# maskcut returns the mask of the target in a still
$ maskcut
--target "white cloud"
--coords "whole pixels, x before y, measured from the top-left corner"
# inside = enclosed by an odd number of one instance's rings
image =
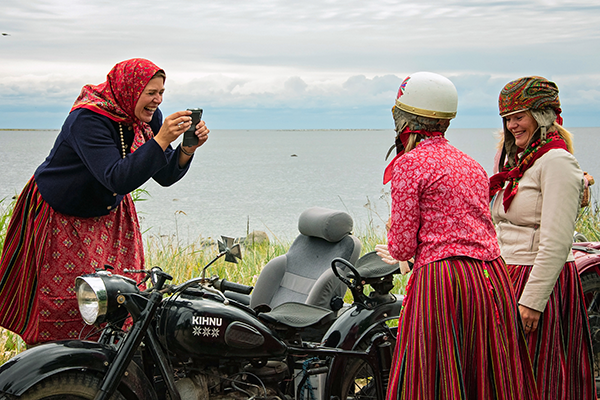
[[[308,0],[301,3],[270,0],[216,2],[205,0],[191,2],[180,0],[120,1],[4,0],[0,6],[0,30],[12,36],[0,36],[0,105],[35,104],[41,106],[49,100],[66,108],[73,102],[83,84],[100,83],[115,62],[132,57],[144,57],[152,60],[168,72],[166,106],[195,103],[224,110],[235,107],[280,109],[314,108],[339,114],[356,107],[389,108],[400,80],[412,71],[427,70],[448,75],[459,88],[461,109],[467,114],[493,115],[498,91],[510,79],[529,74],[543,75],[558,82],[565,109],[570,104],[597,111],[600,103],[597,84],[597,66],[600,62],[599,45],[600,6],[591,1],[503,1],[463,0],[412,2],[406,1]]]

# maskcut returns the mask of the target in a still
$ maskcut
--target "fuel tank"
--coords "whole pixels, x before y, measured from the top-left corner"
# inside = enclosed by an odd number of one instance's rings
[[[253,311],[242,305],[234,302],[226,304],[220,298],[209,293],[186,293],[173,299],[164,299],[162,309],[158,311],[158,333],[163,346],[183,361],[196,358],[206,357],[227,358],[254,358],[275,357],[284,355],[287,349],[286,345],[272,334],[270,329],[266,326],[254,315]]]

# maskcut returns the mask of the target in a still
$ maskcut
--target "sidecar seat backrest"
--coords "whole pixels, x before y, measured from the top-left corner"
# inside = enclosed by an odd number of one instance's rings
[[[262,305],[268,305],[271,309],[282,303],[295,302],[309,304],[331,309],[331,299],[337,296],[343,297],[347,288],[331,271],[331,261],[337,257],[344,258],[354,265],[360,255],[361,243],[352,233],[353,221],[348,213],[319,207],[314,207],[304,211],[299,218],[298,227],[300,234],[291,245],[287,253],[271,260],[265,265],[258,278],[249,303],[252,308]]]

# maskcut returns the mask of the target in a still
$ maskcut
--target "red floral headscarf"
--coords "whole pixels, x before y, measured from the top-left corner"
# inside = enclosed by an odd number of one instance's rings
[[[134,139],[131,149],[131,153],[153,137],[153,132],[148,124],[139,120],[135,115],[135,108],[138,100],[144,89],[154,75],[161,69],[149,60],[138,58],[134,58],[116,64],[108,74],[106,82],[96,85],[87,85],[83,87],[81,93],[70,111],[80,108],[85,108],[105,116],[116,122],[132,125],[134,130]]]

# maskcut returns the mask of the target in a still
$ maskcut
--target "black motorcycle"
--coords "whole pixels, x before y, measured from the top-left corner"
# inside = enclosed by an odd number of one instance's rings
[[[391,293],[394,274],[399,273],[398,267],[385,264],[372,252],[360,258],[355,267],[340,257],[332,261],[332,268],[336,276],[348,286],[354,299],[353,305],[339,316],[329,310],[299,303],[285,303],[263,314],[226,297],[224,291],[249,293],[252,288],[215,277],[205,278],[206,269],[223,255],[228,262],[240,256],[239,245],[233,245],[233,239],[224,237],[219,244],[219,254],[204,268],[202,276],[178,285],[166,284],[173,278],[157,267],[145,272],[152,285],[142,292],[136,281],[104,270],[77,278],[76,289],[80,311],[85,323],[102,327],[99,341],[71,340],[48,343],[27,350],[0,366],[0,399],[172,399],[383,399],[396,340],[396,324],[402,301]],[[302,341],[302,331],[330,325],[320,343]]]

